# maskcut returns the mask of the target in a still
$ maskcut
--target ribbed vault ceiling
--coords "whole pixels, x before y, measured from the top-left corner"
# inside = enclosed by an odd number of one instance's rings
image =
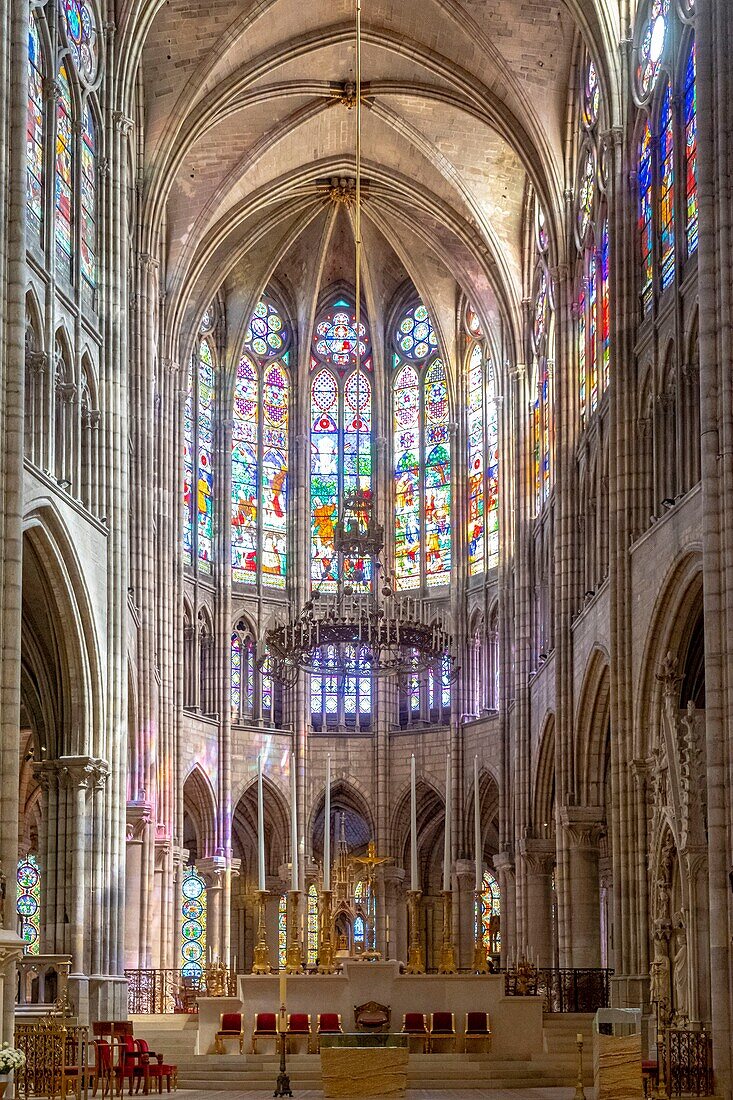
[[[354,0],[165,0],[163,4],[134,0],[127,11],[127,26],[143,28],[141,63],[145,169],[142,213],[149,251],[162,244],[166,259],[169,332],[174,356],[189,336],[206,301],[226,279],[241,291],[247,309],[273,275],[287,282],[295,259],[316,286],[329,283],[325,241],[346,240],[323,180],[354,174],[354,113],[338,101],[338,89],[354,77]],[[363,126],[364,218],[367,243],[365,293],[379,299],[408,275],[440,321],[455,301],[455,283],[481,305],[487,323],[503,321],[515,333],[522,299],[522,216],[528,179],[546,203],[551,226],[564,189],[564,142],[568,97],[579,20],[601,40],[609,29],[596,16],[602,0],[573,11],[574,0],[362,0],[364,109]]]

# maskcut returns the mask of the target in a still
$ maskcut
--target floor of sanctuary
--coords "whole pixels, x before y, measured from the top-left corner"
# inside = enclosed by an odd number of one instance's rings
[[[572,1100],[575,1093],[574,1088],[551,1088],[505,1089],[481,1089],[459,1090],[408,1089],[405,1095],[406,1100],[478,1100],[478,1096],[485,1100]],[[184,1100],[227,1100],[244,1094],[234,1090],[211,1091],[183,1090],[179,1089],[176,1095]],[[324,1094],[318,1090],[299,1090],[294,1079],[291,1083],[293,1090],[293,1100],[320,1100]],[[272,1088],[266,1091],[246,1093],[248,1100],[263,1100],[272,1097]],[[585,1093],[587,1100],[595,1100],[595,1090],[586,1086]]]

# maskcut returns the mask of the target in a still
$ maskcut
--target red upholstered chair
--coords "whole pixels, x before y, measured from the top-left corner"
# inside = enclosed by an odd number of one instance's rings
[[[277,1024],[277,1016],[275,1012],[261,1012],[255,1014],[255,1018],[252,1036],[252,1054],[256,1053],[256,1044],[258,1039],[263,1038],[270,1038],[274,1039],[276,1044],[278,1035]]]
[[[94,1039],[93,1043],[95,1050],[95,1061],[92,1094],[96,1095],[101,1080],[102,1085],[102,1097],[104,1098],[108,1091],[112,1091],[113,1078],[112,1051],[109,1041],[102,1039]]]
[[[328,1012],[319,1014],[317,1018],[316,1039],[316,1053],[320,1052],[320,1036],[330,1034],[342,1034],[343,1031],[340,1013]]]
[[[456,1041],[455,1019],[453,1013],[448,1011],[440,1011],[431,1013],[430,1024],[430,1052],[436,1051],[436,1042],[445,1042],[449,1044],[449,1049],[455,1051]]]
[[[468,1041],[478,1041],[482,1044],[484,1051],[490,1050],[491,1032],[489,1021],[489,1013],[480,1011],[471,1011],[466,1013],[465,1027],[464,1032],[464,1052],[467,1048]]]
[[[425,1014],[417,1012],[409,1012],[404,1014],[403,1021],[402,1033],[412,1037],[421,1038],[423,1054],[427,1052],[429,1038],[426,1018]]]
[[[124,1093],[124,1083],[126,1079],[129,1084],[129,1092],[131,1096],[133,1083],[136,1076],[135,1070],[141,1063],[141,1056],[132,1033],[120,1034],[118,1045],[119,1062],[114,1071],[114,1076],[119,1082],[120,1093]]]
[[[244,1036],[243,1023],[243,1018],[241,1013],[223,1013],[220,1017],[220,1028],[217,1032],[215,1038],[215,1052],[219,1054],[224,1054],[224,1038],[234,1038],[238,1039],[239,1045],[239,1053],[243,1053]]]
[[[162,1052],[156,1055],[156,1061],[150,1061],[148,1067],[149,1080],[157,1082],[157,1089],[158,1093],[162,1093],[163,1080],[165,1079],[167,1088],[167,1092],[171,1093],[171,1087],[175,1091],[177,1088],[177,1065],[164,1063]]]
[[[302,1013],[292,1013],[288,1015],[286,1031],[285,1030],[286,1041],[290,1040],[306,1038],[306,1053],[310,1052],[311,1019],[310,1014]],[[292,1050],[292,1045],[287,1048]]]

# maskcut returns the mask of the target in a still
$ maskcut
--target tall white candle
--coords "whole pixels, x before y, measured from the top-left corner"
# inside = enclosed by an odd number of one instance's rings
[[[258,757],[258,868],[258,888],[260,892],[266,891],[265,866],[264,814],[263,799],[263,786],[262,757],[260,753]]]
[[[411,890],[414,892],[419,890],[418,862],[417,853],[417,817],[416,794],[416,767],[414,753],[411,757]]]
[[[451,833],[452,825],[451,818],[452,812],[450,755],[448,754],[446,760],[445,818],[444,837],[443,870],[443,891],[448,892],[451,888]]]
[[[482,868],[482,853],[479,786],[479,779],[478,756],[474,756],[474,826],[475,836],[474,840],[475,852],[475,888],[476,892],[481,892],[483,875]]]
[[[331,759],[330,754],[327,757],[327,764],[325,798],[324,823],[324,845],[323,868],[323,887],[324,891],[330,891],[330,827],[331,805],[330,787],[331,783]]]
[[[296,763],[295,754],[291,752],[291,874],[291,890],[297,891],[299,878],[298,871],[298,834],[297,811],[297,786]]]

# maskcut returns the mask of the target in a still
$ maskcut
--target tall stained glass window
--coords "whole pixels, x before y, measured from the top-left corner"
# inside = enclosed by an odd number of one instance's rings
[[[281,971],[284,971],[287,963],[287,899],[285,894],[280,896],[278,907],[278,966]]]
[[[184,871],[181,890],[182,895],[181,902],[181,974],[187,977],[202,978],[205,966],[207,899],[205,881],[192,865]]]
[[[538,513],[549,496],[552,485],[552,392],[550,373],[554,337],[549,282],[546,259],[546,243],[544,250],[538,235],[536,245],[536,263],[533,308],[532,342],[533,350],[532,380],[533,392],[531,418],[535,507]]]
[[[588,303],[589,307],[588,322],[588,350],[587,354],[589,381],[589,404],[591,413],[595,412],[598,402],[597,323],[598,296],[597,291],[597,262],[595,250],[590,250],[588,266]]]
[[[66,66],[61,65],[58,75],[58,95],[56,109],[55,205],[55,235],[57,263],[67,278],[71,278],[73,254],[73,205],[72,194],[74,173],[73,114],[70,86]]]
[[[486,951],[492,954],[498,954],[501,949],[500,924],[501,905],[498,881],[490,871],[486,870],[483,876],[481,893],[476,912],[477,930],[481,935]]]
[[[602,223],[600,264],[601,268],[601,293],[600,297],[601,313],[600,335],[601,343],[601,379],[603,390],[607,388],[610,376],[610,308],[609,285],[609,229],[607,216]]]
[[[311,884],[308,890],[307,899],[307,943],[306,947],[307,965],[310,969],[316,966],[318,957],[318,920],[319,916],[318,905],[318,893],[315,884]]]
[[[312,722],[315,729],[324,730],[328,728],[367,729],[371,727],[372,686],[371,669],[367,658],[354,647],[345,645],[340,651],[334,645],[321,648],[317,661],[317,670],[310,674],[311,712]]]
[[[257,305],[245,335],[245,352],[239,361],[235,384],[232,447],[232,579],[234,583],[253,584],[260,582],[267,587],[284,588],[287,568],[287,513],[289,382],[287,370],[289,333],[276,306],[265,297]]]
[[[452,554],[450,517],[451,505],[451,450],[447,375],[443,360],[438,354],[437,339],[427,309],[420,303],[405,312],[397,326],[394,338],[393,411],[393,449],[395,496],[395,572],[398,589],[403,590],[449,583]]]
[[[675,274],[675,241],[674,210],[675,197],[674,174],[674,119],[672,85],[669,81],[663,97],[659,125],[659,167],[660,179],[659,194],[661,286],[663,290],[673,282]]]
[[[87,101],[83,114],[81,141],[81,252],[80,256],[82,277],[92,289],[96,286],[97,251],[97,200],[96,125],[91,107]]]
[[[182,552],[184,564],[191,567],[196,565],[200,573],[212,574],[213,534],[213,441],[216,371],[215,373],[213,334],[215,316],[213,307],[206,310],[201,321],[199,334],[188,369],[183,431],[183,503]]]
[[[696,102],[696,65],[695,44],[694,37],[690,45],[685,72],[684,105],[685,147],[685,187],[686,209],[686,234],[687,254],[690,255],[696,251],[698,240],[698,199],[697,176],[697,125]]]
[[[311,427],[310,500],[311,522],[311,583],[314,590],[326,593],[336,591],[339,569],[343,567],[343,577],[357,594],[371,590],[371,562],[357,559],[337,561],[334,544],[335,527],[343,497],[359,490],[372,493],[372,364],[369,331],[362,319],[357,334],[354,308],[344,299],[340,299],[320,313],[316,321],[311,352],[310,421]],[[356,372],[358,355],[360,370]]]
[[[667,23],[669,11],[669,0],[648,0],[645,9],[641,7],[642,17],[638,42],[636,79],[637,85],[637,93],[641,99],[647,98],[653,89],[660,70],[667,38]]]
[[[240,623],[231,636],[231,700],[232,714],[235,721],[255,717],[255,686],[256,680],[255,657],[255,647],[252,638],[245,632],[244,623]]]
[[[653,238],[652,215],[652,142],[650,125],[648,119],[644,126],[639,147],[638,167],[639,211],[638,227],[640,246],[642,273],[642,299],[644,311],[648,312],[651,307],[653,290]]]
[[[213,435],[214,413],[214,368],[211,344],[205,336],[199,343],[198,364],[198,421],[197,426],[198,442],[196,510],[197,514],[197,551],[200,572],[212,573],[213,522]]]
[[[43,217],[44,143],[44,121],[43,98],[44,67],[40,36],[36,16],[31,12],[29,23],[28,44],[28,90],[27,113],[27,173],[26,194],[28,225],[40,234]]]
[[[20,925],[20,933],[26,954],[36,955],[40,954],[40,906],[41,872],[35,855],[30,854],[18,861],[17,872],[17,896],[16,909]]]
[[[466,327],[468,335],[477,341],[469,344],[467,382],[468,430],[468,527],[467,534],[469,575],[475,575],[498,564],[498,416],[493,365],[487,353],[486,342],[480,329],[470,325],[470,318],[476,315],[468,310]]]

